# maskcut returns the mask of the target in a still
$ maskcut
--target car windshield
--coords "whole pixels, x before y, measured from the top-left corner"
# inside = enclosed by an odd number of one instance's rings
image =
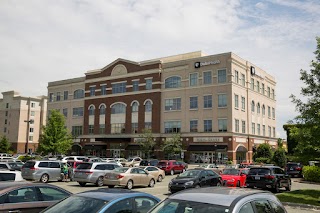
[[[180,177],[195,177],[199,175],[201,171],[197,170],[188,170],[183,173],[178,176]]]
[[[227,175],[239,175],[240,170],[236,169],[225,169],[222,174]]]
[[[212,204],[196,202],[192,201],[188,201],[171,199],[166,199],[155,208],[151,211],[148,213],[208,213],[206,212],[222,213],[229,212],[229,208],[225,206],[216,205]]]
[[[75,168],[80,169],[91,169],[92,165],[92,163],[81,163]]]
[[[72,196],[63,200],[55,205],[44,211],[46,213],[59,213],[63,212],[74,213],[79,213],[96,212],[104,206],[107,202],[107,201],[94,198],[78,196]]]
[[[119,168],[115,168],[113,171],[113,172],[124,173],[129,169],[125,167],[117,167]]]
[[[249,172],[249,175],[270,175],[270,169],[266,168],[251,168]]]

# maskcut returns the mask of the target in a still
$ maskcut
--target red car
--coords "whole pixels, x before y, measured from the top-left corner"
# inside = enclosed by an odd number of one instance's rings
[[[186,169],[186,165],[180,162],[178,162],[175,160],[162,160],[158,163],[157,167],[165,171],[166,174],[169,174],[174,175],[176,173],[181,173],[185,171]]]
[[[221,176],[223,184],[223,185],[228,186],[244,187],[246,184],[246,177],[249,171],[249,169],[226,169],[222,172]]]

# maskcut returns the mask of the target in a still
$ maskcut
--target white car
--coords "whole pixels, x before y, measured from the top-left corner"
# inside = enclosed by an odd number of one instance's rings
[[[61,161],[86,161],[84,160],[89,159],[85,156],[68,156],[64,157]]]
[[[21,171],[14,171],[4,170],[0,170],[0,182],[5,181],[26,181],[22,178]]]

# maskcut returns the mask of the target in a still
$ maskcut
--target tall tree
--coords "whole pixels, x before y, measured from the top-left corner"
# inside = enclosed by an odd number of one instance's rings
[[[253,156],[254,160],[256,160],[258,158],[266,158],[271,160],[272,156],[271,146],[269,144],[265,143],[262,144],[261,144],[257,147],[256,151]]]
[[[153,150],[156,143],[154,140],[154,138],[151,130],[149,129],[143,129],[143,134],[142,134],[138,136],[142,139],[138,140],[138,145],[139,143],[140,147],[144,153],[145,155],[145,157],[150,158],[150,155]]]
[[[176,154],[180,154],[182,150],[182,147],[181,136],[178,132],[177,134],[173,134],[171,138],[167,138],[164,143],[162,147],[162,149],[164,152],[168,157],[168,158],[172,157]]]
[[[305,86],[301,88],[301,95],[304,96],[304,100],[298,99],[295,95],[291,95],[292,102],[296,105],[296,110],[300,113],[294,120],[298,125],[291,128],[290,135],[298,142],[297,146],[295,150],[295,154],[300,156],[304,158],[312,159],[319,158],[320,154],[320,90],[320,37],[316,37],[317,45],[317,49],[314,53],[315,55],[315,59],[311,61],[310,71],[302,70],[300,72],[300,80],[304,82]]]
[[[71,134],[70,134],[65,126],[65,119],[63,115],[58,111],[54,109],[51,113],[47,123],[47,125],[42,127],[42,134],[40,135],[39,146],[38,151],[39,151],[45,154],[50,154],[48,153],[55,154],[55,153],[66,154],[71,148],[73,143]]]
[[[9,142],[9,141],[6,136],[2,136],[0,140],[0,152],[3,153],[8,153],[10,150],[11,146]]]

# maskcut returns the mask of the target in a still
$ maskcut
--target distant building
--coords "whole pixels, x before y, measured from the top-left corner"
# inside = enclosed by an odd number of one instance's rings
[[[101,69],[86,72],[84,77],[52,82],[48,83],[48,110],[58,109],[67,118],[67,126],[74,136],[74,151],[103,156],[144,156],[137,144],[143,129],[151,129],[156,143],[154,152],[155,157],[164,158],[166,154],[161,151],[161,144],[175,133],[181,134],[183,152],[182,156],[189,162],[201,162],[205,161],[222,163],[229,159],[235,162],[252,161],[253,150],[261,143],[268,143],[273,147],[277,146],[276,129],[276,98],[275,93],[276,83],[275,78],[253,64],[232,53],[226,53],[206,56],[201,51],[139,62],[135,62],[123,59],[118,59]]]
[[[20,96],[19,92],[11,91],[6,92],[2,92],[3,97],[0,101],[0,135],[6,136],[15,152],[20,153],[30,152],[34,152],[38,146],[38,144],[41,126],[46,124],[47,100],[47,96],[32,97],[28,97]]]

